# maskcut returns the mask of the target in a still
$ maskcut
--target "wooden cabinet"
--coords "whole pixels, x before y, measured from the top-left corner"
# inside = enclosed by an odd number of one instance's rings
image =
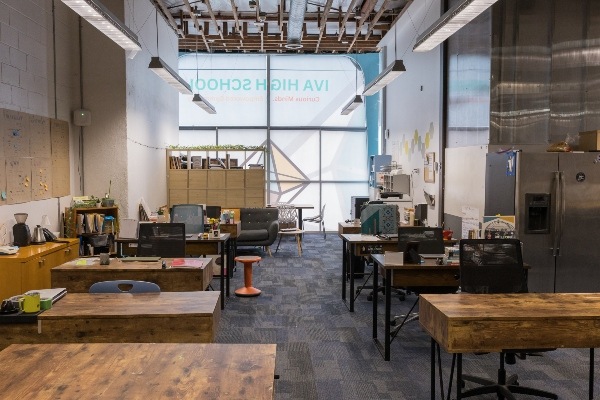
[[[79,239],[60,238],[64,243],[50,242],[40,245],[33,245],[21,247],[17,253],[13,255],[4,255],[0,261],[0,300],[5,299],[12,296],[21,294],[29,290],[51,288],[50,270],[55,267],[78,257]]]
[[[167,181],[168,205],[191,203],[195,204],[218,205],[224,208],[265,207],[266,189],[265,168],[249,169],[236,166],[243,165],[248,161],[247,154],[261,153],[260,159],[264,160],[264,150],[247,150],[225,149],[211,150],[167,149]],[[208,168],[212,163],[216,165],[215,159],[222,160],[218,168]]]

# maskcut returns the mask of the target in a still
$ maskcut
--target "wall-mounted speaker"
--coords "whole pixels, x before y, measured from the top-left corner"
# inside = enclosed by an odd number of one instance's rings
[[[87,126],[91,125],[91,112],[88,110],[80,109],[73,111],[73,123],[78,126]]]

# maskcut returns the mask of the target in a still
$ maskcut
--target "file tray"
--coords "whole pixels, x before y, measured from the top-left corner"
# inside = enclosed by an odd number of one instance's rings
[[[0,313],[0,324],[30,324],[37,323],[37,316],[45,310],[41,310],[35,313],[25,313],[21,311],[14,313]]]

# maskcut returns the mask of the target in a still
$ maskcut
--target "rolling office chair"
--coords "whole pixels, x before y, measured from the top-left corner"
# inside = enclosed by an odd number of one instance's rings
[[[103,281],[92,284],[89,290],[89,293],[156,293],[160,292],[160,288],[156,283],[144,281],[128,280],[114,280],[112,281]]]
[[[518,239],[462,239],[460,243],[460,283],[462,292],[483,294],[492,293],[512,293],[527,292],[526,271],[523,267],[521,244]],[[555,349],[512,350],[506,349],[500,353],[500,364],[497,381],[466,375],[460,377],[461,384],[468,381],[482,385],[462,393],[462,397],[469,397],[477,395],[495,393],[500,397],[509,400],[515,399],[512,393],[525,394],[553,399],[559,398],[555,394],[542,390],[519,385],[517,375],[512,375],[507,378],[504,364],[514,364],[516,354],[520,354],[520,358],[524,358],[526,354],[543,351],[550,351]]]
[[[137,250],[137,256],[180,257],[185,257],[186,244],[185,223],[140,223],[139,228]]]
[[[172,206],[170,216],[170,222],[175,223],[185,223],[185,234],[189,236],[193,234],[202,234],[204,231],[204,210],[202,205],[196,204],[177,204]]]

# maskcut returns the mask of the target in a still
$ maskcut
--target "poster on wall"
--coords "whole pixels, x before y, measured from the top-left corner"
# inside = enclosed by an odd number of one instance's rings
[[[50,125],[49,118],[35,115],[29,115],[30,145],[30,155],[34,158],[40,157],[41,158],[51,158]]]
[[[2,131],[3,153],[4,157],[30,157],[30,142],[29,121],[28,114],[12,110],[4,109],[2,113]]]
[[[424,182],[429,183],[434,183],[435,181],[434,165],[435,161],[435,153],[431,152],[425,154],[424,163]]]
[[[509,216],[495,215],[497,216],[483,216],[483,222],[482,227],[484,238],[489,239],[511,238],[515,238],[515,215]]]
[[[32,200],[31,179],[31,158],[18,158],[12,157],[6,159],[7,186],[7,204],[14,204],[27,202]]]
[[[32,161],[32,200],[40,200],[47,199],[52,197],[52,162],[50,158],[33,158]]]
[[[69,159],[52,159],[52,175],[51,173],[52,195],[55,197],[68,196],[70,193],[70,184]]]

